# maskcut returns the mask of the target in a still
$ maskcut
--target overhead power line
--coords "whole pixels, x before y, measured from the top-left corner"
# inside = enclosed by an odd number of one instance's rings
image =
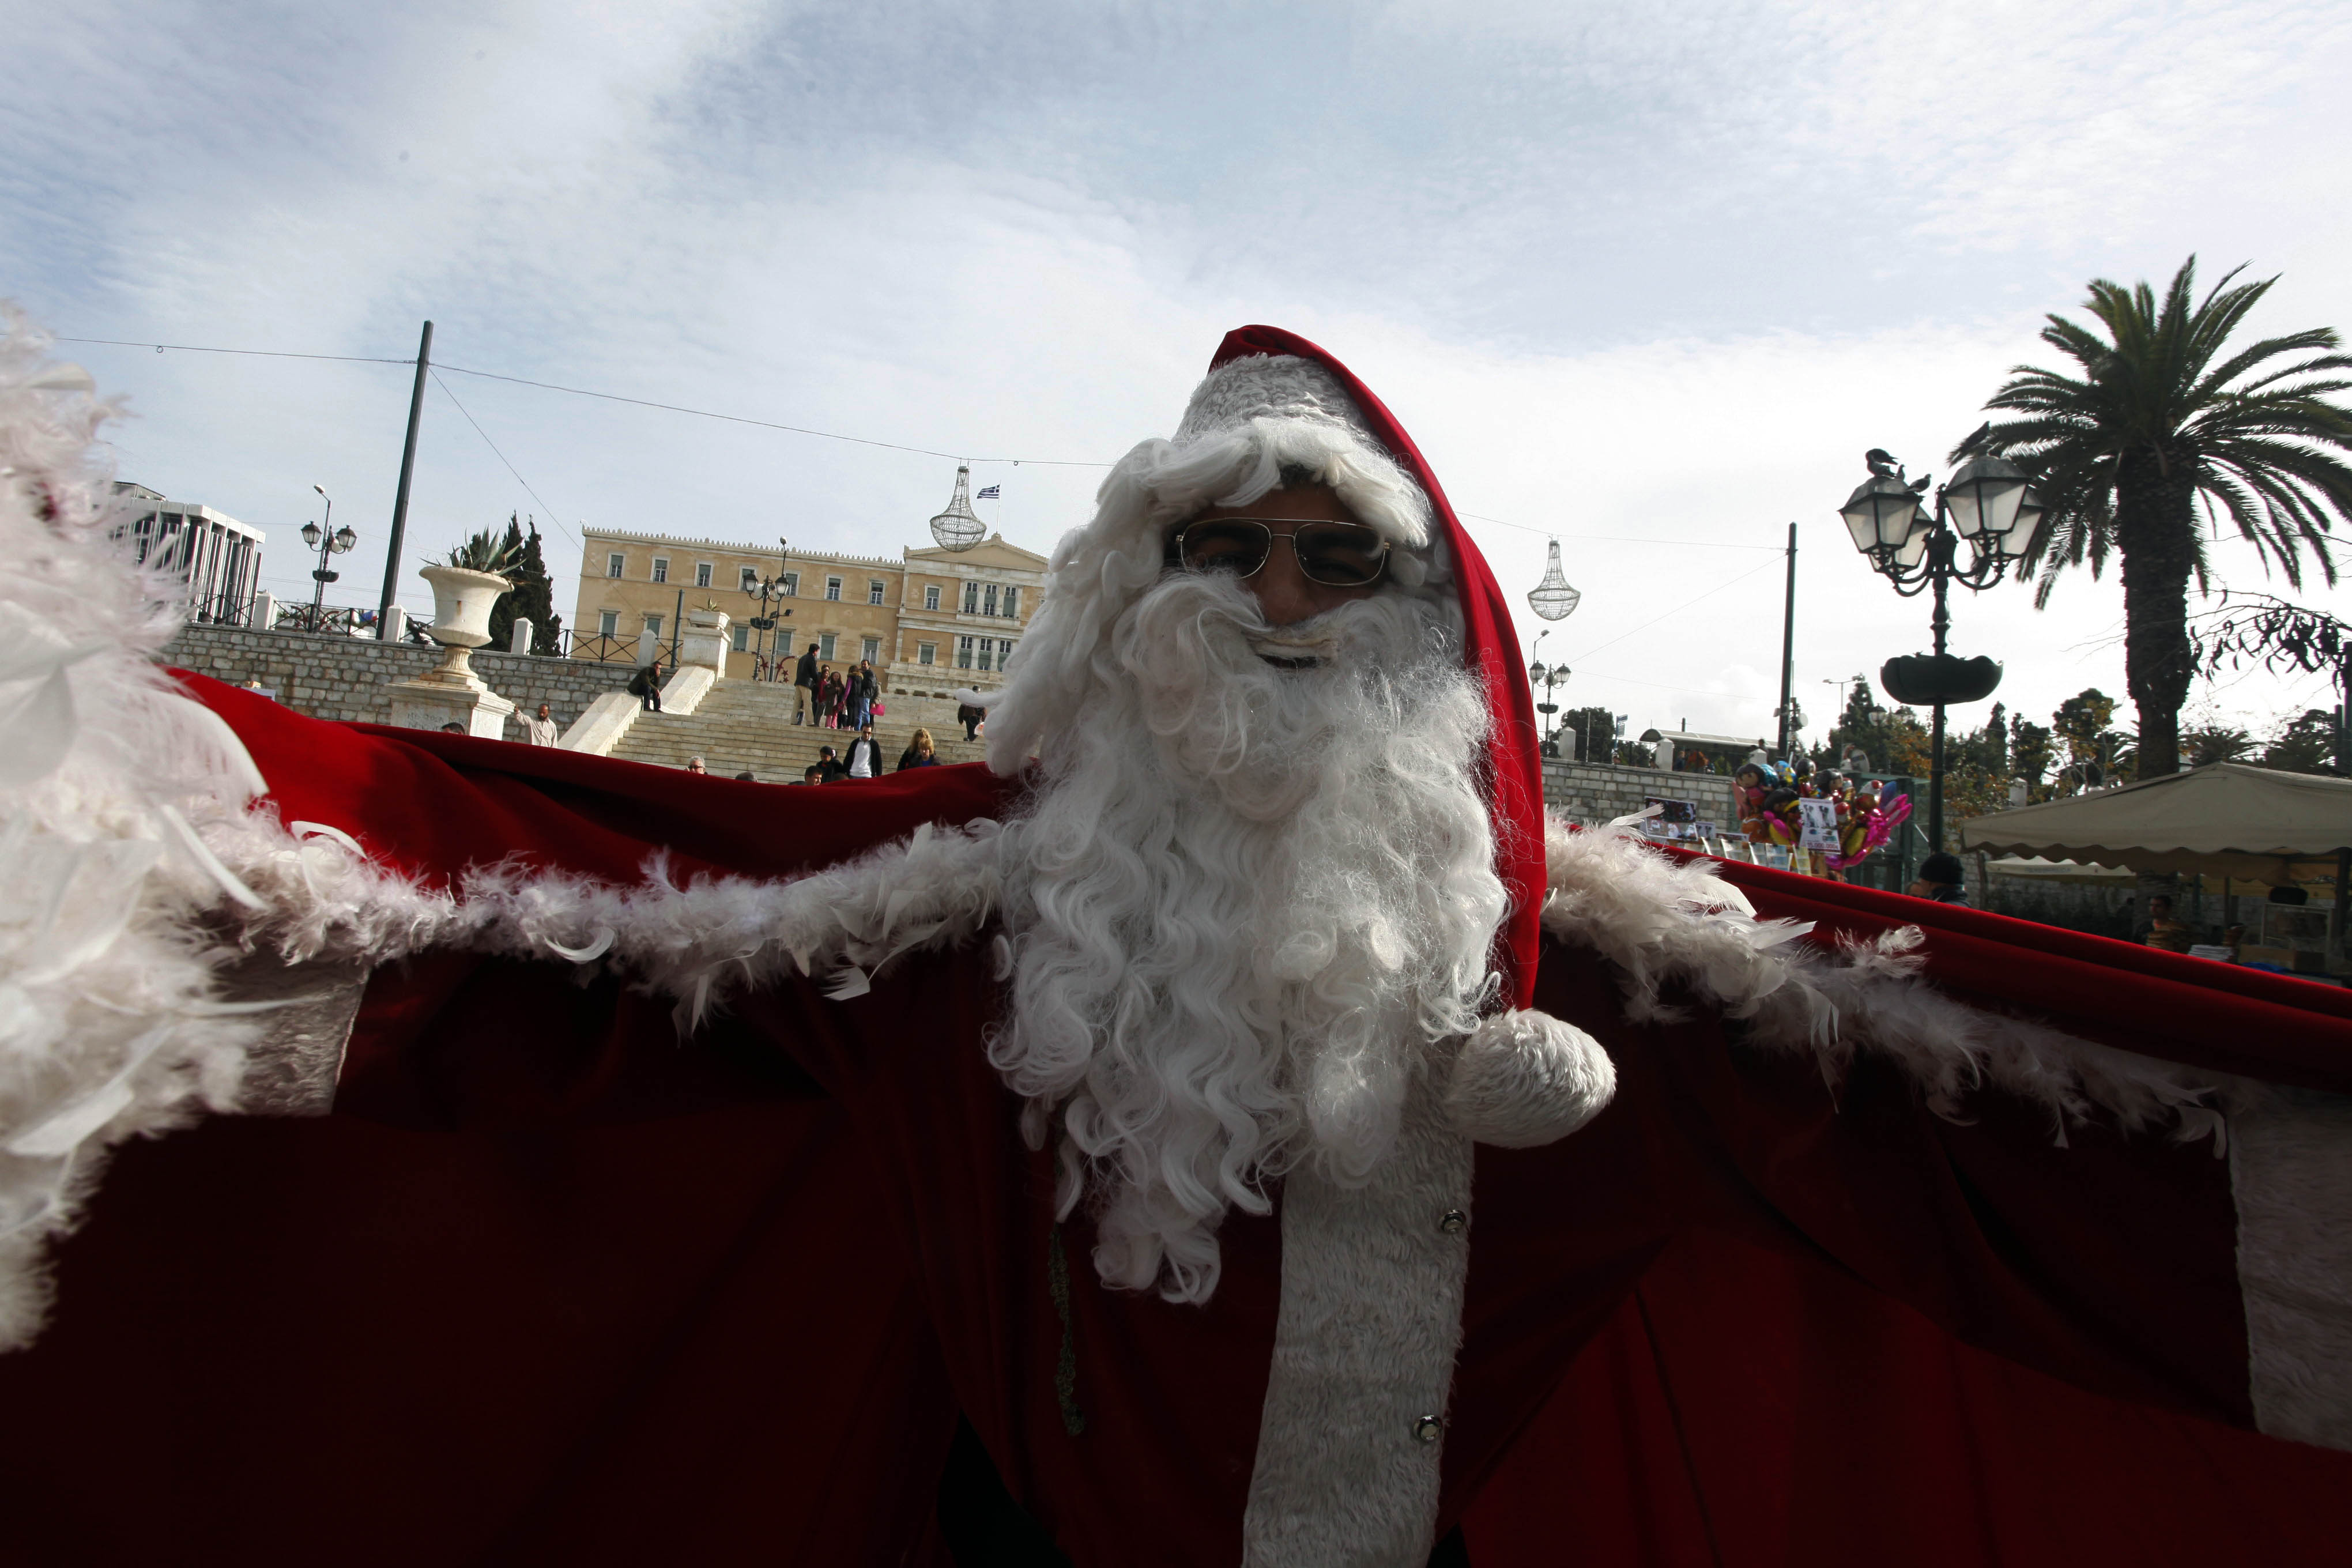
[[[1003,463],[1018,466],[1061,466],[1106,468],[1111,465],[1101,461],[976,457],[832,432],[662,402],[568,386],[452,365],[436,367],[459,374],[582,396],[882,448],[944,458],[961,463]]]
[[[1661,539],[1653,537],[1598,535],[1562,532],[1509,521],[1457,509],[1458,517],[1486,522],[1548,538],[1685,547],[1718,548],[1769,552],[1777,555],[1781,552],[1781,546],[1729,542]]]
[[[562,523],[560,517],[520,473],[440,377],[436,370],[431,373],[436,384],[523,488],[546,511],[551,521],[577,549],[584,550],[583,542]]]
[[[583,397],[964,463],[1106,468],[1109,464],[1095,460],[1020,458],[971,456],[656,400],[583,388],[450,364],[436,364],[434,379],[529,492],[544,502],[451,393],[437,373],[445,372]],[[415,357],[349,355],[77,337],[57,337],[55,342],[246,356],[414,366]],[[1467,511],[1458,511],[1459,517],[1549,538],[1690,548],[1730,549],[1781,552],[1777,545],[1561,532]]]
[[[79,343],[142,348],[152,347],[158,353],[168,350],[255,357],[272,357],[357,363],[414,365],[415,358],[400,358],[227,348],[76,337],[55,337],[50,341],[66,343]]]
[[[432,369],[575,395],[843,442],[942,458],[961,463],[1108,468],[1109,464],[1101,461],[975,457],[658,401],[571,386],[445,363],[434,365]],[[54,342],[169,350],[255,357],[274,357],[352,363],[415,365],[415,358],[314,353],[74,337],[56,337]]]
[[[1675,616],[1758,574],[1778,565],[1778,562],[1767,562],[1702,594],[1619,636],[1572,657],[1574,660],[1579,661]]]

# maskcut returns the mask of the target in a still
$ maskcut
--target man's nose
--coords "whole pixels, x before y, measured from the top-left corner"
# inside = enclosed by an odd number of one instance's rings
[[[1285,541],[1276,541],[1261,571],[1244,581],[1259,601],[1264,615],[1270,626],[1286,626],[1312,618],[1326,607],[1313,583],[1300,571],[1295,550]]]

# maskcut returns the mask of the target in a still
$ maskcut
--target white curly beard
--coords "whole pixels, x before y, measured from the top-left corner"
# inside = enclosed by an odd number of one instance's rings
[[[1412,1077],[1472,1026],[1489,988],[1489,951],[1506,907],[1488,811],[1474,773],[1489,725],[1442,604],[1391,591],[1276,633],[1233,579],[1179,574],[1152,587],[1118,617],[1094,662],[1090,700],[1045,747],[1045,783],[1007,828],[1002,858],[1013,993],[1010,1021],[991,1042],[992,1060],[1031,1105],[1025,1126],[1034,1144],[1059,1120],[1065,1215],[1091,1189],[1098,1214],[1097,1270],[1106,1282],[1204,1300],[1218,1279],[1217,1226],[1228,1206],[1266,1212],[1265,1181],[1304,1160],[1343,1185],[1364,1182],[1393,1145]],[[1321,658],[1311,668],[1279,668],[1261,656]]]

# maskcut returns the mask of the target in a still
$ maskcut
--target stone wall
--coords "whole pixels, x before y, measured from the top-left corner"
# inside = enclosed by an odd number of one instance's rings
[[[324,720],[383,723],[390,720],[389,683],[423,674],[442,657],[438,647],[380,643],[370,638],[190,625],[165,648],[163,661],[239,686],[257,675],[289,708]],[[598,695],[623,688],[632,668],[562,658],[516,655],[479,649],[472,655],[472,668],[491,689],[517,704],[517,721],[509,722],[509,739],[520,739],[520,720],[535,714],[541,702],[551,703],[558,727],[567,727]]]
[[[1547,805],[1580,825],[1598,825],[1642,811],[1649,796],[1694,802],[1699,820],[1716,822],[1718,831],[1737,832],[1731,781],[1727,776],[1681,773],[1547,758],[1543,762],[1543,791]]]

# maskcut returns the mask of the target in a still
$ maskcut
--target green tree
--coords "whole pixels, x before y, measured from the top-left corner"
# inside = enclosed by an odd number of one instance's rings
[[[2046,798],[2043,783],[2053,763],[2053,735],[2051,730],[2024,720],[2018,714],[2011,719],[2010,753],[2012,761],[2013,776],[2023,779],[2028,784],[2030,799]]]
[[[2107,761],[2101,741],[2107,735],[2117,701],[2094,687],[2063,701],[2053,716],[2053,732],[2066,748],[2066,761],[2073,764]]]
[[[2189,767],[2200,767],[2221,763],[2240,763],[2249,761],[2256,744],[2249,731],[2240,729],[2219,725],[2203,725],[2183,731],[2181,744]]]
[[[2314,709],[2284,723],[2267,744],[2261,765],[2268,768],[2311,774],[2334,773],[2335,715],[2326,710]]]
[[[1563,754],[1582,761],[1608,759],[1613,753],[1616,730],[1614,715],[1608,709],[1597,707],[1568,708],[1559,715],[1559,741]]]
[[[501,551],[506,564],[502,572],[515,586],[499,599],[490,616],[490,648],[503,652],[509,645],[515,619],[525,616],[533,622],[531,652],[553,657],[562,653],[562,622],[553,607],[551,582],[542,557],[541,542],[533,520],[526,535],[523,524],[512,514]]]
[[[1907,774],[1924,778],[1928,772],[1931,744],[1930,732],[1909,708],[1885,709],[1876,705],[1868,679],[1857,673],[1844,710],[1827,738],[1828,754],[1834,759],[1849,745],[1857,746],[1870,760],[1872,772],[1881,774]]]
[[[2231,335],[2277,279],[2234,285],[2239,268],[2198,300],[2192,256],[2176,274],[2161,300],[2145,281],[2130,289],[2103,279],[2090,283],[2087,307],[2105,336],[2053,313],[2040,336],[2076,363],[2078,374],[2020,365],[1986,406],[2022,416],[1990,424],[1953,455],[2006,455],[2032,473],[2049,521],[2026,565],[2040,570],[2036,605],[2045,605],[2062,569],[2087,561],[2095,577],[2111,553],[2119,556],[2126,599],[2126,688],[2138,710],[2142,757],[2148,774],[2178,770],[2179,718],[2194,666],[2186,616],[2189,580],[2209,588],[2205,539],[2199,517],[2226,518],[2263,560],[2299,586],[2305,546],[2331,585],[2336,578],[2327,536],[2332,516],[2352,516],[2352,413],[2328,399],[2352,384],[2338,374],[2352,367],[2332,330],[2311,328],[2224,352]]]
[[[2053,734],[2063,750],[2063,761],[2069,770],[2097,768],[2100,781],[2110,784],[2136,776],[2138,745],[2137,734],[2109,727],[2118,703],[2095,687],[2062,702],[2053,715]],[[2074,774],[2073,782],[2088,782],[2087,771]]]

